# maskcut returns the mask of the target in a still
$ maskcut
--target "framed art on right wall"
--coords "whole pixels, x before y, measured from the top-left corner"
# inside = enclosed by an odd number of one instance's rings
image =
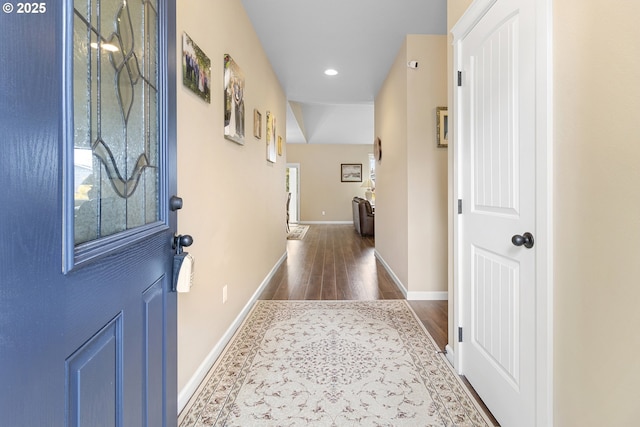
[[[341,182],[362,182],[362,164],[341,164]]]
[[[436,107],[436,129],[437,147],[448,147],[448,111],[447,107]]]

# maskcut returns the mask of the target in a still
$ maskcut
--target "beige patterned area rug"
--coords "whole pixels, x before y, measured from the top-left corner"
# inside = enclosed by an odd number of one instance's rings
[[[310,226],[306,225],[301,225],[297,224],[299,225],[293,225],[290,227],[290,231],[287,236],[288,241],[289,240],[302,240],[305,236]]]
[[[378,301],[258,301],[181,415],[180,427],[229,426],[484,426],[491,425],[422,325],[404,299]]]

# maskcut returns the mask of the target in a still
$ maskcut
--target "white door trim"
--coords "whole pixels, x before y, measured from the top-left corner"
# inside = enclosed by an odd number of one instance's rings
[[[553,119],[552,4],[553,0],[534,0],[536,9],[536,193],[536,244],[538,252],[535,270],[536,278],[536,426],[553,427],[553,149]],[[458,200],[462,195],[461,168],[462,160],[455,136],[459,133],[460,125],[457,119],[456,109],[460,101],[460,95],[457,89],[457,73],[461,62],[459,43],[497,0],[475,0],[452,29],[454,51],[452,75],[453,89],[452,104],[449,109],[452,126],[450,131],[453,142],[450,146],[452,158],[453,176],[451,205],[453,214],[453,287],[454,309],[453,317],[454,327],[449,331],[457,331],[458,326],[463,325],[462,312],[464,295],[460,281],[462,274],[462,254],[460,218],[457,214]],[[461,353],[463,349],[457,341],[457,336],[449,336],[448,358],[460,374],[464,374],[464,368],[461,364]]]

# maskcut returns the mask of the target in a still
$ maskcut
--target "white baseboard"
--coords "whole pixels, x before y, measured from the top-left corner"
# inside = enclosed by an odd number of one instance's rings
[[[277,270],[287,257],[286,251],[277,262],[265,278],[242,310],[218,342],[209,353],[188,382],[178,394],[178,414],[182,411],[205,378],[207,374],[237,330],[245,319],[261,293],[273,277]]]
[[[304,224],[308,225],[317,224],[349,224],[353,225],[353,221],[299,221],[298,224]]]
[[[407,289],[391,268],[383,258],[380,254],[376,248],[374,252],[375,257],[378,259],[385,269],[389,274],[396,285],[403,294],[406,299],[407,297]]]
[[[376,249],[374,251],[375,256],[380,262],[389,274],[396,285],[407,300],[448,300],[448,291],[408,291],[404,285],[391,268]]]
[[[409,291],[406,296],[406,300],[437,300],[441,301],[444,300],[448,300],[448,291]]]

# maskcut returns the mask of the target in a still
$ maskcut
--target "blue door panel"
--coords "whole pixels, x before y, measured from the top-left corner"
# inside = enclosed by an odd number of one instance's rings
[[[163,288],[167,281],[165,276],[149,288],[143,293],[144,311],[144,357],[146,369],[144,373],[143,420],[143,426],[153,427],[162,425],[163,381],[163,360],[156,355],[162,354],[164,343],[163,324],[164,314]]]
[[[59,278],[46,272],[60,271],[59,246],[62,238],[59,217],[61,202],[58,198],[61,173],[58,160],[59,136],[50,130],[59,128],[59,107],[60,91],[54,82],[59,75],[56,69],[60,67],[59,48],[55,38],[58,28],[56,17],[62,12],[59,4],[50,1],[49,13],[37,17],[0,14],[0,135],[0,200],[11,206],[0,213],[0,239],[11,243],[0,245],[0,418],[4,424],[12,426],[60,426],[64,422],[65,406],[65,359],[68,355],[59,344],[65,335],[52,326],[64,321],[65,314],[61,309],[64,291],[59,295],[53,294]],[[34,402],[38,402],[38,410],[34,409]]]
[[[176,213],[168,211],[167,200],[176,191],[175,138],[175,0],[159,0],[162,36],[163,87],[159,96],[164,116],[160,121],[166,173],[162,183],[161,225],[142,239],[133,239],[68,271],[64,269],[70,250],[63,230],[74,229],[65,202],[66,175],[69,119],[72,115],[64,71],[69,53],[63,33],[73,11],[73,1],[46,1],[46,12],[38,15],[0,13],[0,194],[3,206],[0,216],[0,392],[0,425],[13,427],[108,426],[176,426],[176,294],[170,292],[172,257],[171,241],[176,231]]]
[[[122,345],[122,316],[119,315],[73,354],[67,361],[67,391],[66,395],[68,412],[66,425],[70,427],[91,426],[121,426],[122,422],[118,408],[122,402],[122,365],[121,361]]]

